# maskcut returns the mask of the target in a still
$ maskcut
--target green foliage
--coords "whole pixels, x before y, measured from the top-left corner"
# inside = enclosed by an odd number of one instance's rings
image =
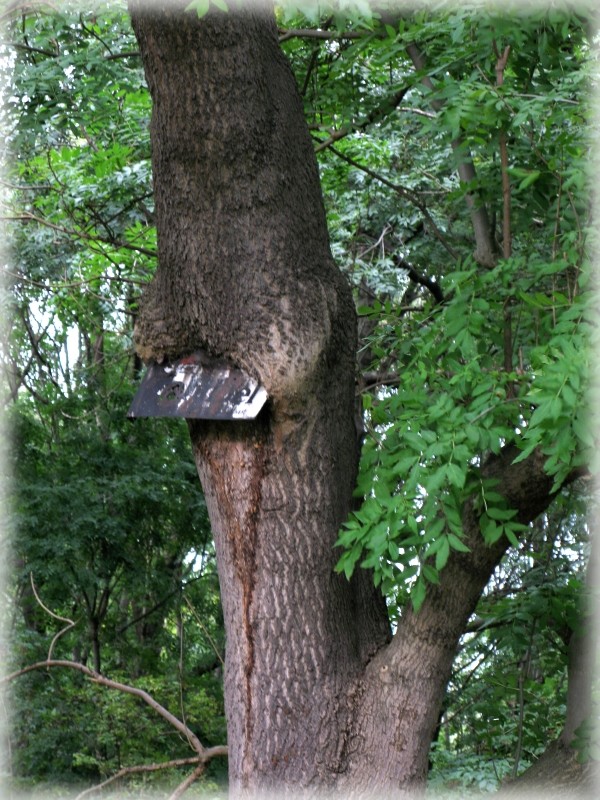
[[[572,745],[578,754],[578,762],[583,763],[591,760],[596,761],[600,760],[600,743],[596,723],[591,714],[578,728],[575,732],[575,737]]]
[[[450,789],[458,783],[490,791],[495,790],[503,779],[512,777],[533,762],[560,733],[563,727],[566,701],[568,645],[572,635],[581,634],[589,620],[581,609],[585,602],[584,577],[590,534],[580,509],[581,499],[564,496],[524,534],[520,549],[508,551],[481,599],[457,654],[432,755],[431,786]]]
[[[12,331],[2,350],[8,423],[12,433],[13,482],[10,507],[13,536],[11,595],[12,636],[9,671],[46,658],[53,640],[53,656],[89,664],[114,678],[143,687],[189,723],[207,745],[225,741],[223,701],[220,674],[224,637],[214,553],[207,516],[184,423],[125,418],[142,368],[133,355],[132,334],[139,292],[154,270],[155,239],[148,128],[151,104],[125,6],[85,11],[65,3],[58,12],[25,15],[8,23],[10,39],[20,45],[3,67],[12,69],[12,92],[6,111],[12,125],[6,139],[12,157],[4,173],[10,187],[4,213],[15,222],[10,228],[11,262],[5,274]],[[177,736],[139,701],[92,686],[70,671],[27,675],[15,682],[12,699],[13,775],[56,782],[97,780],[122,767],[188,755]],[[76,624],[54,640],[66,624],[48,615],[34,596],[31,578],[41,601],[53,613]],[[223,781],[226,765],[214,762],[207,774],[207,782]]]
[[[546,455],[546,468],[557,492],[570,474],[590,463],[594,443],[589,422],[590,341],[593,306],[586,249],[589,209],[585,194],[588,144],[586,96],[590,72],[589,51],[580,16],[558,13],[533,13],[514,22],[489,11],[474,15],[464,7],[441,14],[401,16],[396,28],[360,39],[333,41],[316,65],[300,59],[300,47],[292,51],[304,80],[307,114],[322,141],[333,129],[346,134],[322,155],[321,167],[335,255],[357,285],[366,283],[378,299],[359,309],[373,334],[363,345],[372,353],[372,369],[395,377],[385,387],[363,395],[367,434],[356,495],[365,501],[343,528],[337,544],[344,549],[337,568],[349,576],[357,564],[372,569],[385,594],[396,592],[401,605],[409,592],[417,608],[453,550],[465,550],[462,514],[467,501],[479,504],[483,537],[491,543],[504,536],[515,547],[523,530],[498,487],[482,476],[488,458],[514,446],[518,462],[537,450]],[[487,205],[493,220],[503,218],[499,132],[507,132],[511,194],[511,257],[498,257],[495,267],[483,268],[473,259],[473,235],[465,201],[468,193]],[[422,289],[417,292],[406,263],[440,287],[442,303]],[[466,158],[467,148],[477,172],[469,186],[456,177],[456,159]],[[404,48],[415,40],[424,49],[426,70],[416,70]],[[495,64],[505,45],[512,46],[502,86],[497,86]],[[392,114],[387,104],[404,86],[400,111]],[[493,232],[498,243],[505,234],[499,221]],[[424,87],[423,76],[431,76],[434,84]]]
[[[562,729],[566,699],[566,640],[580,624],[588,532],[579,493],[562,490],[565,480],[593,465],[597,443],[593,437],[597,390],[591,383],[595,311],[590,262],[589,150],[593,140],[589,96],[594,67],[586,16],[556,9],[535,9],[519,15],[447,3],[411,14],[400,11],[357,39],[360,24],[324,9],[318,24],[332,35],[325,43],[293,37],[283,44],[293,63],[319,159],[333,254],[357,290],[361,367],[372,375],[362,396],[366,432],[356,493],[361,505],[340,530],[338,570],[349,578],[358,566],[371,569],[388,602],[392,620],[400,622],[408,604],[417,610],[453,554],[467,551],[464,508],[475,508],[484,540],[511,545],[481,601],[457,655],[437,739],[431,753],[430,786],[434,791],[491,791],[532,762]],[[517,462],[541,453],[557,499],[546,516],[527,527],[520,524],[497,482],[484,477],[485,464],[509,451]],[[477,262],[469,199],[486,208],[497,252],[495,265],[484,267]],[[504,229],[500,132],[506,136],[510,190],[510,234]],[[475,177],[467,184],[456,175],[459,161],[471,158]],[[508,44],[511,48],[501,86],[497,86],[496,62]],[[306,14],[281,20],[290,28],[304,28],[314,20]],[[416,42],[426,65],[417,69],[406,49]],[[507,237],[511,255],[502,248]]]
[[[199,18],[204,17],[212,7],[213,8],[225,13],[229,12],[231,4],[238,8],[243,4],[238,0],[234,4],[229,2],[226,0],[194,0],[186,7],[186,11],[196,11]]]
[[[279,28],[315,28],[330,39],[283,35],[318,152],[333,253],[360,295],[361,367],[376,376],[363,393],[366,434],[356,495],[363,503],[339,534],[339,571],[350,577],[357,565],[372,569],[396,623],[410,602],[418,610],[450,558],[467,550],[463,512],[468,503],[477,510],[484,540],[512,544],[477,608],[456,658],[432,759],[432,787],[487,791],[534,759],[561,727],[566,699],[566,652],[570,634],[580,626],[588,532],[580,499],[562,488],[566,478],[585,469],[596,446],[591,419],[598,389],[590,388],[590,345],[594,324],[588,248],[590,230],[588,187],[590,48],[585,10],[536,9],[516,17],[448,2],[410,14],[359,2],[285,4],[276,10]],[[34,598],[29,575],[48,608],[77,624],[54,643],[54,655],[101,665],[108,675],[148,690],[189,724],[207,745],[225,740],[219,661],[225,641],[208,521],[183,426],[158,420],[129,422],[124,417],[141,370],[132,353],[132,332],[141,286],[153,273],[156,249],[148,128],[151,104],[124,4],[84,11],[64,2],[58,10],[19,11],[8,21],[6,40],[16,43],[1,68],[10,71],[5,209],[12,253],[3,300],[12,328],[1,350],[14,451],[12,620],[11,668],[42,659],[63,624],[46,614]],[[15,775],[54,781],[94,781],[124,766],[182,755],[177,736],[134,700],[91,686],[79,676],[55,671],[26,675],[14,688],[12,729]],[[496,483],[484,477],[484,465],[509,447],[517,462],[541,451],[558,499],[546,516],[524,529]],[[469,200],[486,207],[498,255],[495,266],[483,268],[476,260]],[[500,132],[506,136],[511,205],[510,257],[504,251]],[[230,11],[230,2],[202,0],[189,6],[200,15]],[[472,182],[459,181],[456,166],[470,156],[476,172]],[[575,739],[583,759],[595,752],[584,726]],[[415,68],[406,47],[417,42],[426,66]],[[496,62],[508,44],[512,47],[499,87]],[[224,781],[224,764],[213,764],[208,775],[210,785]]]

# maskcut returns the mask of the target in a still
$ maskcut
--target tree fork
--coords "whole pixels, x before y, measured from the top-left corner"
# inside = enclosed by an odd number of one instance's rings
[[[263,384],[271,398],[255,422],[191,422],[190,433],[215,538],[226,631],[225,698],[230,750],[230,785],[233,796],[246,797],[265,791],[337,792],[344,796],[404,797],[425,784],[429,749],[458,640],[485,584],[509,543],[503,540],[488,548],[480,534],[478,510],[469,502],[462,511],[469,553],[453,552],[417,615],[406,609],[391,644],[385,606],[367,571],[358,570],[350,583],[335,573],[334,541],[351,507],[358,455],[354,417],[356,319],[350,288],[331,258],[315,157],[293,76],[279,48],[274,19],[251,9],[239,14],[209,12],[201,20],[180,8],[145,11],[137,2],[130,5],[153,102],[151,129],[159,261],[157,273],[142,299],[136,334],[139,353],[146,358],[178,357],[201,347],[243,368]],[[515,465],[516,452],[506,448],[483,467],[484,477],[494,478],[521,522],[532,519],[549,505],[551,484],[538,453]]]

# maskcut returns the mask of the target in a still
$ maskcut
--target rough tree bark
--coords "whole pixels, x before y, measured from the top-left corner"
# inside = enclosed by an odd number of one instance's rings
[[[256,422],[190,422],[191,438],[215,537],[227,638],[225,685],[232,795],[241,797],[271,790],[294,790],[316,795],[401,797],[424,784],[429,749],[459,636],[506,544],[484,546],[474,508],[463,510],[470,554],[454,553],[418,615],[407,611],[392,641],[384,603],[363,570],[349,582],[334,573],[336,535],[350,508],[358,455],[354,416],[356,320],[350,288],[331,258],[315,158],[293,76],[280,50],[273,16],[254,10],[226,14],[210,12],[201,19],[172,4],[165,9],[129,3],[153,103],[151,133],[159,259],[158,272],[143,296],[136,333],[137,350],[145,360],[182,356],[200,347],[245,369],[266,387],[270,400]],[[504,452],[486,465],[525,523],[548,506],[550,485],[536,456],[513,466],[514,452]]]

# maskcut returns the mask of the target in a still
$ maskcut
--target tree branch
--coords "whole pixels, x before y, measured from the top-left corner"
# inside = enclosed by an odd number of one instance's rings
[[[127,51],[119,53],[110,53],[105,55],[104,57],[107,61],[111,60],[115,60],[123,58],[128,58],[141,57],[141,53],[138,51]]]
[[[137,246],[125,241],[87,234],[82,231],[72,230],[50,222],[29,212],[24,212],[23,214],[0,217],[0,221],[12,221],[35,222],[63,234],[86,241],[108,244],[113,247],[126,249],[156,258],[157,254],[156,251],[146,248]]]
[[[205,767],[205,763],[200,763],[196,768],[175,790],[167,800],[178,800],[195,780],[201,775]]]
[[[400,256],[396,256],[394,259],[398,267],[406,271],[411,281],[428,289],[435,299],[436,304],[442,304],[446,300],[440,285],[435,281],[428,277],[419,273],[410,263]]]
[[[116,773],[100,783],[83,791],[76,796],[74,800],[80,800],[98,792],[120,779],[131,775],[156,771],[190,765],[196,765],[201,766],[204,770],[204,762],[199,762],[198,756],[189,758],[169,760],[168,762],[144,765],[137,765],[129,767],[123,767]]]
[[[431,216],[426,206],[419,198],[415,192],[393,182],[371,169],[333,147],[329,147],[330,151],[342,160],[367,174],[392,189],[400,195],[408,200],[420,210],[434,235],[446,250],[456,260],[460,259],[458,253],[454,250],[440,230]]]
[[[27,52],[35,53],[43,55],[48,57],[55,58],[60,54],[56,51],[50,51],[35,47],[25,44],[17,42],[2,40],[0,43],[5,46],[26,51]]]
[[[341,139],[356,131],[363,131],[369,126],[383,119],[399,105],[411,87],[406,85],[390,97],[385,99],[383,103],[372,110],[363,121],[354,125],[347,126],[336,131],[331,132],[329,139],[322,142],[315,148],[315,153],[319,153]]]
[[[33,573],[30,573],[30,581],[32,590],[35,598],[38,603],[51,617],[60,621],[68,623],[66,627],[62,628],[53,638],[48,651],[47,660],[51,660],[54,646],[57,640],[70,629],[75,626],[76,623],[70,619],[62,617],[53,612],[47,607],[43,603],[39,596],[34,582]]]
[[[327,40],[359,39],[364,38],[367,32],[363,33],[358,31],[347,31],[343,32],[331,31],[320,29],[312,29],[279,29],[279,44],[293,38],[299,38]]]
[[[471,217],[475,239],[475,247],[474,258],[482,266],[489,268],[494,267],[497,261],[490,223],[486,207],[481,198],[477,198],[472,191],[467,191],[465,198]],[[458,160],[458,174],[464,184],[473,186],[476,179],[476,171],[468,149],[463,139],[460,135],[450,143],[454,152],[462,154]],[[406,50],[414,65],[416,70],[423,72],[422,82],[430,91],[434,92],[434,85],[432,79],[425,73],[426,65],[425,58],[415,41],[407,46]],[[432,99],[431,104],[435,111],[440,111],[445,103],[439,100]]]
[[[212,757],[216,755],[226,755],[228,749],[224,746],[208,749],[204,748],[200,741],[191,729],[142,689],[118,682],[108,678],[82,664],[67,660],[46,660],[25,667],[2,678],[0,683],[9,682],[16,678],[35,670],[54,667],[73,669],[84,674],[94,683],[138,697],[155,711],[182,735],[201,758],[206,759],[208,754]]]

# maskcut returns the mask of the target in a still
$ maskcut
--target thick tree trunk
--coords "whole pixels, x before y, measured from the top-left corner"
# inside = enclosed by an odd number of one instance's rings
[[[323,788],[334,785],[345,758],[344,745],[356,676],[389,635],[385,607],[363,574],[351,585],[335,573],[333,543],[350,507],[358,454],[354,417],[355,314],[350,289],[331,259],[315,160],[292,74],[279,48],[274,20],[252,11],[236,15],[210,14],[201,20],[175,10],[132,14],[153,99],[152,142],[160,268],[143,301],[136,335],[144,358],[181,355],[200,346],[241,366],[261,381],[271,397],[268,406],[255,423],[191,423],[191,438],[215,536],[227,636],[225,687],[232,787],[236,790],[286,786]]]
[[[303,790],[310,796],[331,793],[399,797],[424,784],[430,747],[458,639],[506,543],[484,546],[474,509],[467,507],[464,516],[471,554],[454,553],[418,615],[406,611],[391,644],[385,604],[364,570],[349,582],[334,573],[336,535],[351,506],[358,451],[354,417],[355,315],[349,287],[331,259],[316,164],[293,76],[280,50],[273,18],[251,10],[240,14],[210,12],[201,19],[174,7],[147,11],[132,2],[132,18],[153,100],[152,139],[159,268],[142,301],[136,334],[138,351],[146,360],[183,355],[201,347],[245,369],[266,387],[270,400],[255,422],[190,422],[190,433],[215,537],[227,637],[225,683],[232,795],[245,797],[264,790]],[[508,451],[488,463],[487,474],[496,477],[525,522],[549,503],[549,483],[536,456],[514,466]]]

